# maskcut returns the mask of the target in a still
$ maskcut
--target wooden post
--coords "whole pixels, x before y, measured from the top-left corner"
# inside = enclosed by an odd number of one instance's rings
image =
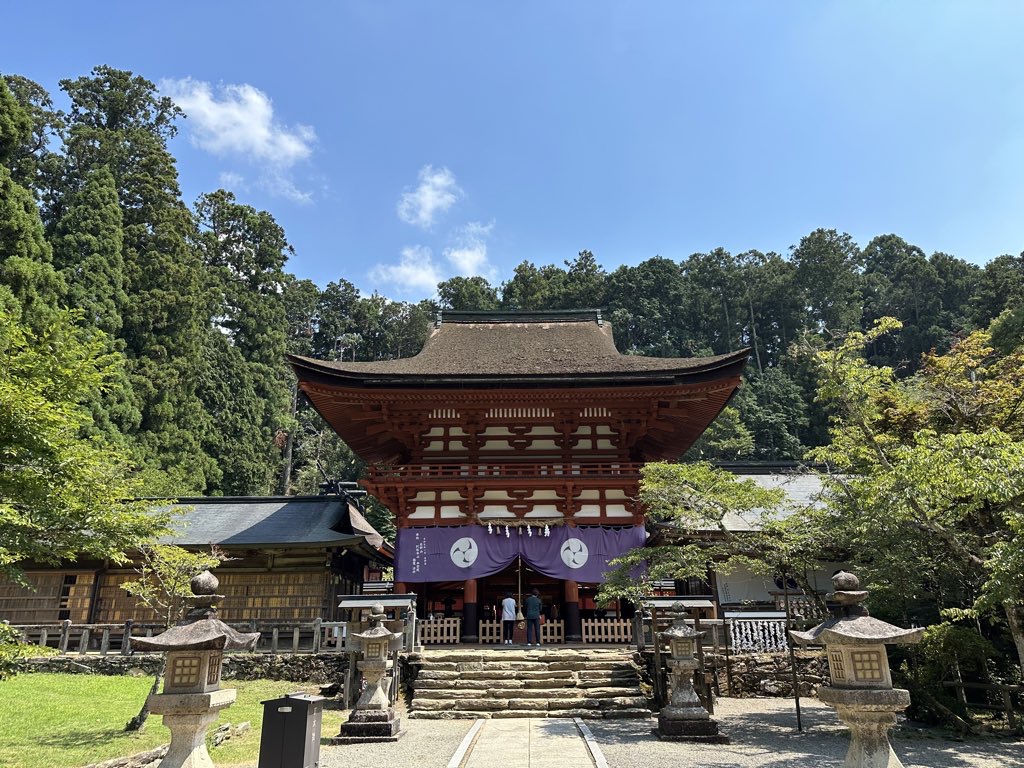
[[[729,627],[727,618],[723,618],[723,634],[725,653],[726,676],[729,695],[731,697],[736,695],[734,689],[731,667],[731,659],[730,655],[731,643],[731,631]]]
[[[788,584],[788,572],[784,569],[782,573],[784,594],[784,598],[786,637],[791,667],[793,692],[796,714],[798,732],[802,732],[802,716],[794,647],[790,632],[792,628],[792,618],[790,606],[790,598]]]
[[[47,647],[48,637],[48,631],[45,626],[41,628],[40,635],[39,643],[38,643],[40,647]]]
[[[292,643],[292,653],[298,653],[299,648],[300,632],[300,627],[296,626],[293,630]]]
[[[110,628],[104,628],[102,633],[100,647],[100,652],[101,656],[107,655],[109,651],[110,641]]]
[[[667,704],[667,696],[665,696],[662,674],[662,664],[660,648],[660,641],[658,635],[658,609],[653,605],[651,609],[652,623],[652,637],[655,672],[653,676],[655,699],[659,709]]]
[[[711,715],[714,715],[714,699],[708,682],[705,665],[703,647],[703,638],[697,638],[696,647],[698,662],[698,673],[700,677],[700,688],[704,695],[705,700],[705,707]],[[694,628],[695,632],[700,632],[701,628],[699,608],[694,612]]]
[[[322,630],[322,618],[316,618],[313,623],[313,639],[312,654],[318,654],[320,650]]]
[[[479,643],[478,625],[479,603],[477,579],[465,579],[463,587],[463,620],[461,624],[461,641],[469,643]]]
[[[279,631],[279,627],[274,626],[272,630],[272,635],[270,652],[275,655],[278,651]]]

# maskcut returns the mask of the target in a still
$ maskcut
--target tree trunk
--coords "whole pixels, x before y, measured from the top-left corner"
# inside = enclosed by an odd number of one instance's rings
[[[288,431],[284,449],[282,473],[280,483],[280,490],[282,495],[288,495],[290,487],[293,464],[293,458],[294,436],[295,429],[294,427]],[[294,423],[297,412],[298,389],[297,384],[293,387],[292,397],[291,414]]]
[[[1018,653],[1018,662],[1024,671],[1024,606],[1014,601],[1005,601],[1004,608],[1007,616],[1010,632]]]
[[[146,700],[143,704],[139,712],[130,720],[125,724],[124,731],[129,732],[142,731],[150,713],[148,706],[149,697],[158,693],[160,682],[164,672],[166,661],[164,661],[159,668],[156,674],[152,685]]]

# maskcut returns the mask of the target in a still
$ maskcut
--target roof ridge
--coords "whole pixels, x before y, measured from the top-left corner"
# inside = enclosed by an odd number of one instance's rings
[[[603,326],[602,309],[598,308],[583,309],[520,311],[502,310],[442,310],[437,313],[436,326],[448,323],[522,323],[541,322],[545,323],[560,322],[595,322],[598,326]]]

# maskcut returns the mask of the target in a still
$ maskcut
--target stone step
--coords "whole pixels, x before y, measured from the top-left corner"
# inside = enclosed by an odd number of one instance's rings
[[[407,715],[411,719],[453,720],[460,719],[470,720],[479,719],[527,718],[552,717],[578,717],[582,719],[625,719],[648,718],[652,716],[652,710],[643,708],[633,709],[613,709],[609,710],[577,709],[550,711],[512,709],[478,712],[459,710],[429,711],[412,711]]]
[[[524,699],[544,699],[556,694],[559,698],[576,697],[583,697],[604,699],[617,697],[642,696],[642,689],[638,687],[617,687],[582,689],[574,687],[563,687],[559,688],[533,689],[515,689],[513,693],[506,689],[481,690],[479,696],[483,697],[504,698],[511,696]],[[465,698],[467,694],[466,690],[416,689],[414,700],[433,700],[437,699],[452,700],[457,700]]]

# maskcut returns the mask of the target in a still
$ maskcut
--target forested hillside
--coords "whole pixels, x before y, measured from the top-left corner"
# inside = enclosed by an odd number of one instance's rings
[[[256,210],[223,189],[184,202],[169,144],[185,115],[146,78],[101,66],[88,75],[60,82],[70,108],[59,111],[44,88],[15,74],[0,80],[0,307],[28,330],[44,328],[60,307],[80,308],[79,324],[104,333],[106,350],[116,362],[116,374],[91,395],[92,424],[82,428],[98,442],[127,452],[151,495],[311,493],[324,478],[354,479],[362,468],[297,396],[283,356],[289,352],[331,359],[375,360],[416,354],[438,308],[532,310],[603,307],[623,353],[663,356],[701,355],[751,347],[746,384],[723,417],[690,454],[712,459],[796,460],[827,439],[827,416],[814,400],[815,382],[807,361],[788,352],[797,339],[825,340],[891,315],[904,323],[901,333],[879,338],[869,351],[871,360],[910,375],[928,350],[944,351],[957,339],[1007,313],[994,329],[996,341],[1021,337],[1024,255],[997,255],[982,267],[945,253],[930,254],[890,233],[860,245],[847,234],[823,227],[804,236],[786,254],[716,250],[675,261],[654,255],[635,266],[604,267],[586,250],[558,265],[524,260],[500,286],[478,277],[455,277],[438,285],[437,297],[413,304],[360,293],[343,271],[323,288],[287,272],[291,246],[271,213]],[[323,254],[345,265],[343,254]],[[617,255],[598,254],[607,265]]]

